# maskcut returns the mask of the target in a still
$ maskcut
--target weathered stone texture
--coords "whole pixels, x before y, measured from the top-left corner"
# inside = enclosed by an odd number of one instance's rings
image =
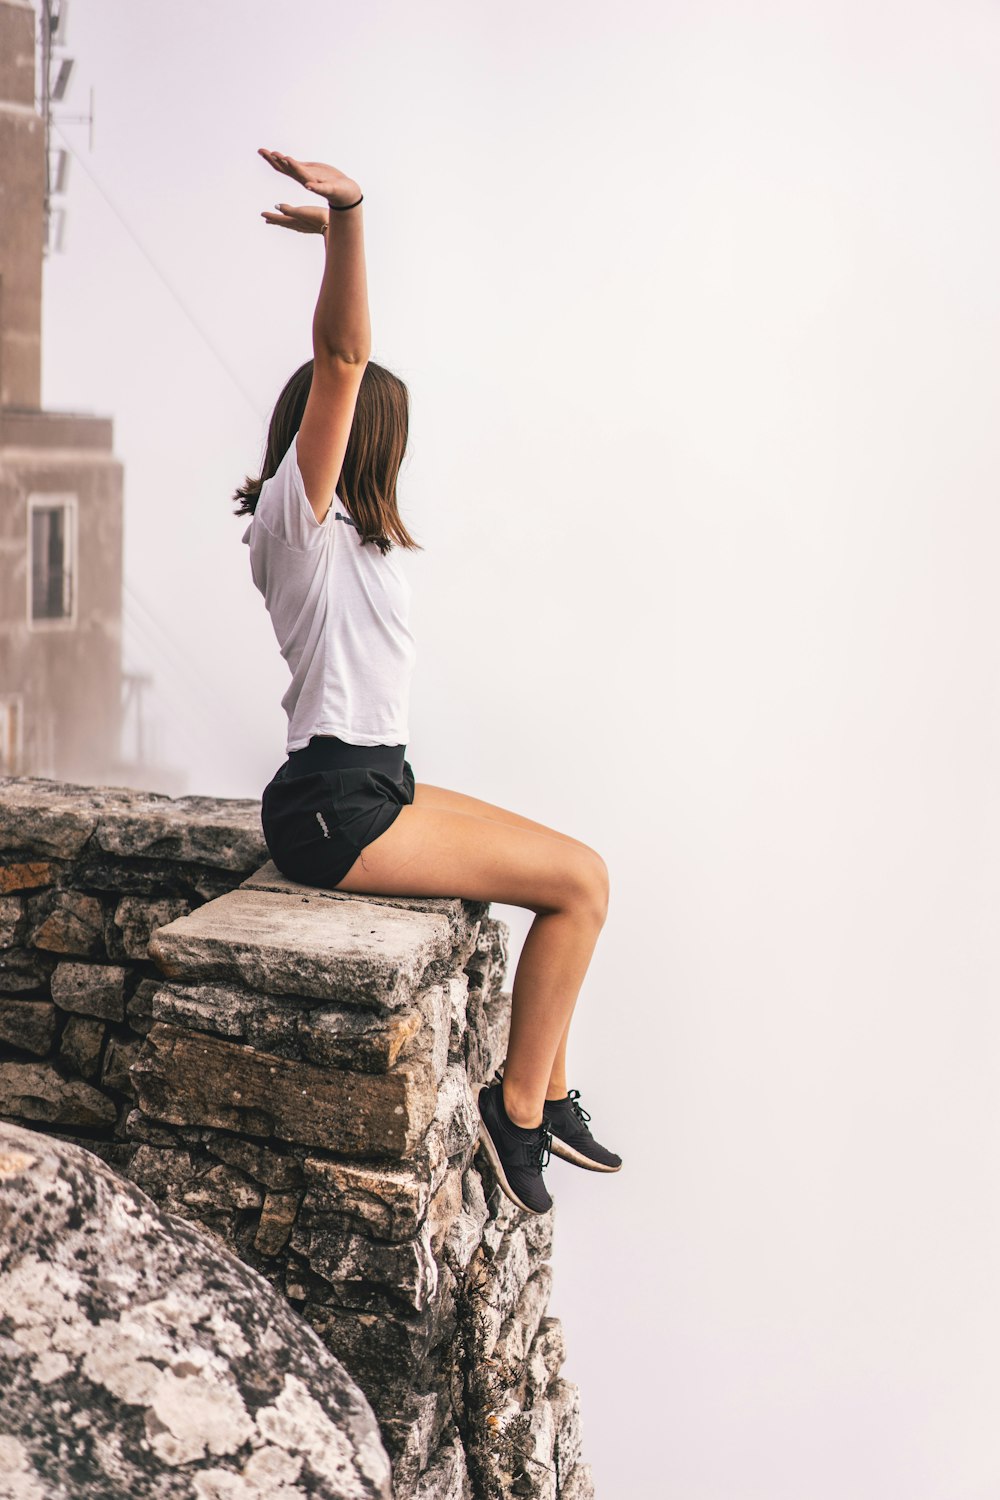
[[[13,853],[22,852],[27,859],[70,859],[80,851],[96,827],[97,815],[95,800],[84,788],[47,779],[48,778],[0,778],[0,849]]]
[[[411,1394],[415,1372],[423,1370],[432,1345],[433,1327],[431,1320],[394,1318],[384,1313],[368,1313],[338,1306],[334,1301],[321,1302],[300,1298],[301,1283],[290,1274],[287,1285],[288,1294],[302,1304],[303,1315],[335,1355],[343,1362],[380,1415],[396,1412]]]
[[[42,1500],[50,1494],[100,1500],[111,1494],[227,1500],[309,1496],[348,1500],[391,1496],[389,1464],[371,1409],[349,1376],[281,1297],[244,1265],[178,1219],[168,1219],[137,1189],[121,1180],[86,1151],[0,1124],[0,1428],[9,1493]]]
[[[35,947],[52,952],[85,956],[104,954],[104,912],[99,898],[76,891],[59,891],[55,895],[44,918],[33,931],[30,940]]]
[[[423,1014],[415,1008],[389,1015],[381,1024],[374,1023],[370,1013],[347,1007],[318,1007],[298,1022],[297,1037],[302,1056],[318,1063],[362,1071],[383,1072],[389,1069],[423,1024]]]
[[[448,1068],[438,1090],[435,1124],[440,1134],[446,1157],[453,1158],[468,1150],[477,1138],[479,1117],[465,1068],[459,1063]]]
[[[216,1210],[242,1210],[262,1207],[263,1189],[237,1169],[222,1163],[214,1163],[198,1158],[191,1152],[172,1145],[166,1149],[144,1144],[139,1146],[129,1162],[128,1176],[162,1208],[171,1212],[199,1218]]]
[[[472,1500],[472,1489],[463,1448],[458,1438],[453,1438],[448,1444],[440,1448],[431,1466],[421,1477],[412,1493],[415,1500]]]
[[[418,1068],[402,1065],[383,1075],[350,1073],[297,1062],[216,1038],[156,1023],[132,1072],[141,1108],[151,1118],[178,1125],[199,1124],[330,1148],[346,1156],[400,1157],[415,1149],[424,1136],[436,1103],[432,1082]]]
[[[565,1479],[561,1479],[558,1494],[560,1500],[595,1500],[595,1491],[592,1472],[590,1465],[578,1463]]]
[[[363,899],[364,904],[394,907],[403,910],[444,916],[449,924],[452,945],[458,965],[464,967],[478,936],[481,922],[488,916],[489,903],[463,900],[458,898],[422,898],[391,895],[365,894],[363,898],[342,891],[313,887],[286,880],[270,860],[242,882],[242,889],[260,890],[304,896],[314,900],[353,904]]]
[[[36,949],[20,946],[4,946],[0,943],[0,992],[10,995],[36,993],[48,987],[49,977],[57,962],[56,957]]]
[[[52,975],[51,986],[53,998],[62,1010],[121,1022],[125,1015],[125,991],[127,971],[123,966],[92,963],[60,962]]]
[[[186,914],[191,908],[190,902],[183,898],[171,897],[152,898],[130,895],[118,901],[113,917],[106,930],[106,945],[109,956],[115,959],[144,959],[148,957],[148,945],[153,932],[167,923]]]
[[[503,1323],[494,1350],[495,1356],[511,1369],[519,1369],[528,1358],[548,1304],[553,1274],[549,1265],[543,1263],[530,1277],[523,1287],[512,1313]],[[543,1390],[547,1381],[542,1381]]]
[[[26,911],[24,902],[19,896],[11,895],[0,896],[0,947],[9,948],[22,940],[26,925]]]
[[[65,1079],[46,1063],[0,1063],[0,1115],[55,1125],[108,1126],[115,1122],[117,1114],[114,1104],[101,1092],[82,1081]]]
[[[176,798],[113,787],[83,787],[38,777],[0,778],[0,850],[46,859],[73,859],[89,845],[92,851],[129,858],[166,859],[209,866],[244,875],[258,867],[267,854],[260,823],[260,805],[257,799],[220,799],[191,796]]]
[[[143,1043],[139,1037],[128,1041],[112,1035],[108,1042],[101,1071],[101,1083],[106,1088],[130,1095],[134,1095],[134,1087],[129,1071],[139,1055]]]
[[[85,1079],[92,1079],[97,1073],[106,1029],[104,1021],[80,1015],[70,1015],[65,1022],[60,1043],[59,1054],[68,1069]]]
[[[254,1241],[255,1248],[263,1255],[270,1257],[279,1254],[287,1243],[299,1209],[301,1196],[296,1194],[268,1192],[264,1198],[259,1223]]]
[[[56,1030],[56,1009],[50,1002],[19,999],[13,1000],[0,998],[0,1056],[5,1044],[38,1055],[46,1055],[51,1048]]]
[[[186,795],[175,799],[155,794],[131,794],[120,801],[107,803],[97,824],[94,841],[96,848],[112,855],[174,861],[208,866],[235,873],[244,873],[258,867],[267,853],[260,822],[260,804],[258,799],[220,799]]]
[[[449,1416],[449,1405],[440,1392],[413,1392],[397,1415],[383,1420],[382,1429],[392,1454],[393,1479],[397,1491],[408,1495],[429,1466],[441,1441],[443,1428]]]
[[[34,890],[52,884],[57,877],[59,866],[47,861],[31,861],[19,863],[0,863],[0,893]]]
[[[448,1164],[444,1154],[438,1149],[432,1158],[429,1153],[421,1160],[405,1167],[389,1167],[384,1163],[350,1162],[331,1157],[306,1156],[304,1164],[307,1189],[304,1205],[310,1212],[365,1229],[372,1235],[386,1241],[403,1240],[415,1234],[426,1217],[432,1192]]]
[[[284,1154],[237,1137],[204,1131],[202,1137],[206,1150],[214,1156],[240,1169],[256,1181],[277,1191],[301,1188],[305,1180],[301,1161],[297,1156]]]
[[[388,1304],[400,1304],[413,1313],[421,1313],[426,1310],[437,1287],[438,1267],[431,1250],[427,1225],[412,1239],[396,1243],[384,1243],[325,1222],[312,1211],[303,1208],[292,1233],[291,1246],[305,1258],[314,1274],[332,1286],[337,1294],[338,1305],[378,1310]]]
[[[161,983],[152,995],[151,1014],[156,1021],[170,1023],[190,1031],[197,1031],[250,1043],[261,1050],[292,1058],[302,1056],[299,1041],[299,1008],[290,998],[277,1006],[269,997],[231,985],[215,984],[176,985]]]
[[[579,1389],[574,1385],[558,1377],[552,1381],[546,1393],[553,1406],[556,1430],[554,1452],[558,1474],[570,1474],[578,1463],[581,1450],[581,1426]]]
[[[149,950],[166,976],[233,981],[273,995],[304,995],[356,1005],[396,1009],[408,1004],[431,965],[452,958],[451,925],[446,915],[376,905],[366,900],[336,903],[315,894],[307,896],[242,888],[217,899],[157,931]]]
[[[489,1216],[482,1181],[477,1171],[467,1170],[463,1178],[462,1209],[452,1222],[443,1241],[442,1250],[443,1258],[456,1276],[463,1278],[475,1253],[481,1242],[485,1226]]]
[[[160,987],[157,980],[142,979],[126,1003],[126,1020],[131,1030],[138,1035],[146,1035],[152,1023],[154,997]]]

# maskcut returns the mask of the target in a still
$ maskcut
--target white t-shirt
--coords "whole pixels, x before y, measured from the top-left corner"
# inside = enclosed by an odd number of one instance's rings
[[[407,744],[409,687],[416,652],[408,621],[411,587],[401,567],[395,546],[385,556],[373,542],[363,546],[358,531],[337,494],[322,524],[316,520],[297,462],[297,434],[273,477],[263,483],[252,521],[241,539],[249,546],[253,581],[264,597],[281,652],[293,676],[281,703],[288,716],[287,753],[305,746],[313,734],[334,735],[352,744]]]

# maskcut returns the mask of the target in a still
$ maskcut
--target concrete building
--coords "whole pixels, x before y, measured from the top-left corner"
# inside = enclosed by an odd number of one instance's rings
[[[0,774],[41,775],[80,782],[143,785],[170,792],[179,789],[167,770],[121,760],[123,701],[138,702],[141,679],[122,679],[123,471],[113,452],[112,422],[107,418],[45,411],[41,408],[42,269],[46,235],[47,147],[45,119],[36,106],[36,11],[26,0],[0,0]]]

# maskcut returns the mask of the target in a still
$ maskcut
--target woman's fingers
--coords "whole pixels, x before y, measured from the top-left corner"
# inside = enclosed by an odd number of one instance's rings
[[[333,203],[340,198],[344,199],[344,206],[355,201],[360,190],[358,184],[338,169],[326,163],[311,161],[306,162],[266,148],[258,148],[259,154],[276,170],[292,177],[309,190]]]
[[[275,203],[274,210],[262,212],[261,217],[269,224],[274,224],[310,234],[321,233],[325,230],[329,215],[326,210],[313,205],[298,206],[285,203]]]
[[[258,153],[276,170],[282,173],[293,177],[300,182],[304,182],[305,174],[302,164],[292,157],[264,148],[259,148]]]

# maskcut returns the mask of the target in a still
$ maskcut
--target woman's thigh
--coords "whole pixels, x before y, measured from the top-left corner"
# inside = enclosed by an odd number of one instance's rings
[[[552,837],[552,833],[419,803],[417,799],[401,808],[388,829],[364,848],[337,890],[390,895],[459,897],[522,906],[537,912],[577,909],[603,921],[607,905],[607,877],[603,861],[590,847],[571,840]]]
[[[538,832],[584,848],[590,847],[581,841],[505,809],[465,794],[422,782],[415,782],[414,805],[434,809],[459,812]]]

